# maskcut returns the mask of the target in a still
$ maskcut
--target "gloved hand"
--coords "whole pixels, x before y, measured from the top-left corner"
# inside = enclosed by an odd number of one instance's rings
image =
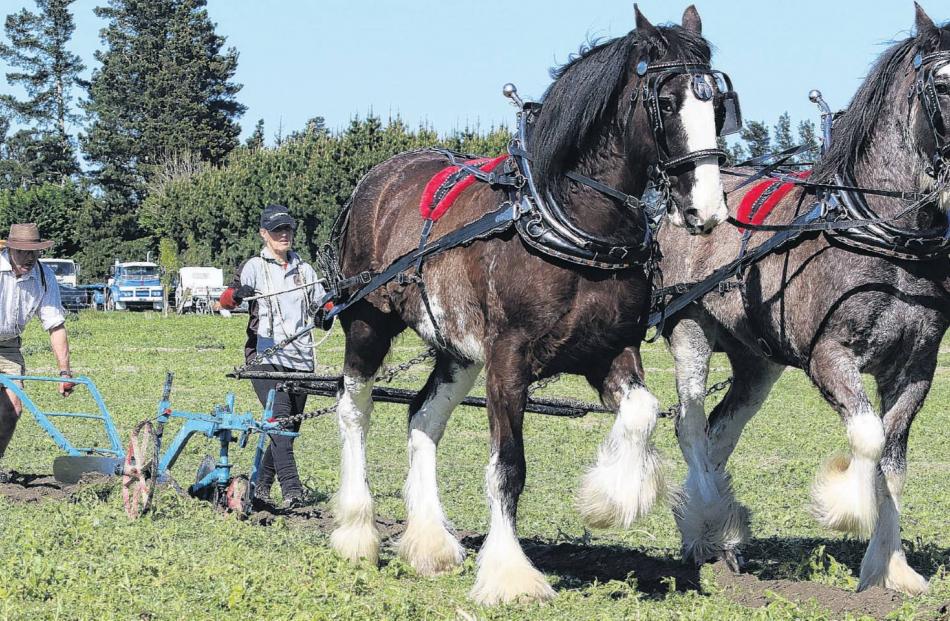
[[[235,289],[232,297],[236,304],[241,304],[245,298],[253,297],[256,293],[255,289],[248,285],[242,285]]]
[[[320,327],[322,330],[327,331],[331,329],[333,322],[333,317],[328,318],[327,316],[334,306],[333,302],[329,301],[322,306],[318,306],[317,303],[313,303],[310,307],[310,311],[314,318],[314,324]]]

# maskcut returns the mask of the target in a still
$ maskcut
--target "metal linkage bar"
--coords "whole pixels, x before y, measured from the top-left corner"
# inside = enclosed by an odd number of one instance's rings
[[[590,412],[611,412],[607,408],[599,404],[589,403],[567,398],[552,398],[530,397],[526,404],[525,411],[551,416],[570,417],[581,417]],[[330,377],[311,381],[289,380],[284,382],[278,389],[289,392],[336,397],[340,378]],[[418,395],[417,391],[391,387],[375,386],[373,390],[373,399],[377,401],[405,404],[409,403]],[[468,396],[462,400],[460,404],[483,408],[487,406],[487,401],[484,397]]]

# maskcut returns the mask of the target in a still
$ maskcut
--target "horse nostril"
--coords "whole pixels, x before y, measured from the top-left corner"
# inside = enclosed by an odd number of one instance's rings
[[[694,225],[698,225],[702,220],[700,212],[697,208],[691,207],[684,210],[684,217],[687,222]]]

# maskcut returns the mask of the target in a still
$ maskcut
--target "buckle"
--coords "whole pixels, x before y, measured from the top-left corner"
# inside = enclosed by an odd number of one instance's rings
[[[372,281],[372,276],[371,272],[367,271],[363,271],[358,275],[359,281],[363,284],[368,284]]]
[[[622,261],[628,256],[629,252],[628,247],[620,246],[612,247],[607,255]],[[619,251],[623,254],[619,254],[615,251]]]

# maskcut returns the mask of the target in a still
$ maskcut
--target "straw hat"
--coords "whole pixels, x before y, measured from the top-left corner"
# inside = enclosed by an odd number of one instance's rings
[[[24,224],[11,224],[10,231],[8,237],[5,241],[6,248],[29,251],[36,251],[48,249],[54,245],[54,241],[50,240],[44,240],[40,238],[39,229],[35,223],[28,223]],[[4,242],[0,240],[0,248]]]

